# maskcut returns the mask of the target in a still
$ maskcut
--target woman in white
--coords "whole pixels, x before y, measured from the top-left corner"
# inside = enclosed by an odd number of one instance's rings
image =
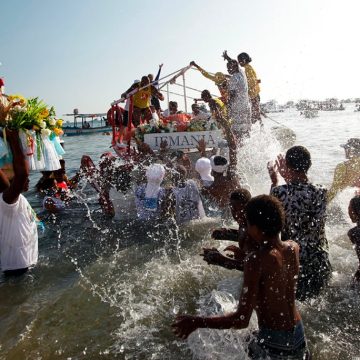
[[[18,275],[27,271],[29,267],[36,264],[38,259],[38,235],[37,230],[36,215],[27,200],[21,193],[27,191],[29,186],[29,173],[28,166],[19,141],[19,135],[17,131],[7,131],[7,139],[10,144],[13,156],[14,177],[10,184],[3,175],[0,169],[0,187],[3,191],[0,195],[0,250],[1,268],[5,275]]]

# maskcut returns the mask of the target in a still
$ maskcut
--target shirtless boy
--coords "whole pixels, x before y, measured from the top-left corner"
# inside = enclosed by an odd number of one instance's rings
[[[249,191],[245,189],[238,189],[231,193],[230,198],[230,207],[233,218],[237,222],[239,226],[238,230],[225,228],[215,229],[212,234],[212,237],[217,240],[225,240],[236,241],[238,242],[238,246],[231,245],[225,248],[224,251],[230,251],[234,253],[234,257],[232,258],[223,255],[215,248],[203,248],[203,254],[204,260],[210,265],[218,265],[230,269],[235,269],[243,271],[244,259],[248,252],[248,242],[247,225],[245,213],[245,208],[247,204],[251,199],[251,195]]]
[[[184,315],[178,316],[173,327],[174,333],[184,340],[194,331],[199,328],[206,328],[227,329],[232,328],[239,329],[247,327],[253,310],[257,313],[259,330],[255,339],[249,344],[248,353],[250,358],[275,357],[285,357],[290,356],[294,359],[303,359],[306,352],[306,342],[301,317],[295,305],[295,297],[296,279],[299,273],[299,248],[297,244],[290,240],[282,242],[279,235],[284,223],[284,212],[280,203],[276,198],[266,195],[262,195],[251,199],[246,208],[249,235],[259,246],[259,250],[253,252],[246,258],[244,268],[244,282],[238,308],[235,313],[211,317],[204,317]]]

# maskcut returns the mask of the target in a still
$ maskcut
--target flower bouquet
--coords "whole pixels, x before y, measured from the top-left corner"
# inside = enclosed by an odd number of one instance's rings
[[[62,120],[55,120],[55,111],[53,107],[48,107],[43,101],[36,98],[25,99],[22,95],[11,95],[6,98],[3,95],[0,105],[0,126],[6,128],[18,130],[21,143],[28,162],[30,170],[45,170],[50,171],[59,170],[60,166],[59,158],[64,152],[59,142],[58,136],[62,134]],[[0,140],[0,148],[9,150],[6,141],[6,132],[3,132],[3,136]],[[3,156],[3,163],[11,158]]]
[[[144,140],[144,136],[145,134],[154,133],[167,133],[171,131],[171,128],[167,125],[166,125],[161,121],[157,121],[152,119],[148,124],[143,124],[138,126],[135,131],[135,139],[138,141],[143,142]]]

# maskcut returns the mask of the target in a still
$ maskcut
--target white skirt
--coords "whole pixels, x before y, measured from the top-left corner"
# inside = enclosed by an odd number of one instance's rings
[[[45,165],[44,168],[45,171],[53,171],[58,170],[61,168],[61,164],[60,164],[58,155],[53,144],[50,140],[49,137],[42,137],[43,146],[44,162]]]

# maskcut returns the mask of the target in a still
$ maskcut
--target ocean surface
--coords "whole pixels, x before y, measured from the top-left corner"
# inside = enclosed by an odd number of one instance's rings
[[[0,359],[14,360],[25,359],[245,359],[244,340],[256,327],[256,317],[251,318],[249,330],[200,330],[192,334],[187,341],[181,341],[172,334],[170,326],[178,313],[213,314],[235,310],[242,280],[241,273],[207,265],[199,255],[203,246],[216,246],[223,249],[227,243],[210,240],[211,229],[221,224],[221,219],[210,219],[180,229],[170,224],[153,225],[141,223],[129,217],[118,221],[106,219],[99,210],[96,193],[82,182],[71,208],[64,214],[56,217],[46,215],[44,232],[39,239],[39,261],[37,266],[22,278],[4,279],[0,274]],[[351,278],[357,267],[357,258],[346,233],[352,225],[347,214],[347,205],[355,189],[347,189],[337,197],[328,209],[327,234],[333,274],[330,286],[319,298],[299,305],[313,359],[353,359],[360,356],[360,289],[350,288]],[[245,176],[253,194],[269,193],[270,183],[266,168],[267,161],[275,159],[277,154],[284,151],[284,141],[278,142],[275,130],[287,139],[291,134],[296,133],[296,144],[304,145],[310,150],[313,161],[310,176],[312,182],[327,186],[331,183],[335,165],[344,160],[344,150],[340,147],[349,137],[360,137],[360,112],[354,112],[354,104],[348,104],[345,111],[319,112],[319,118],[305,119],[295,110],[272,114],[265,120],[265,130],[256,127],[239,156],[240,162],[239,171]],[[65,138],[67,171],[71,175],[78,169],[81,156],[87,154],[97,161],[101,153],[109,150],[110,136],[94,135]],[[41,212],[41,200],[32,190],[26,195],[36,211]],[[39,175],[31,174],[31,187],[35,185]]]

